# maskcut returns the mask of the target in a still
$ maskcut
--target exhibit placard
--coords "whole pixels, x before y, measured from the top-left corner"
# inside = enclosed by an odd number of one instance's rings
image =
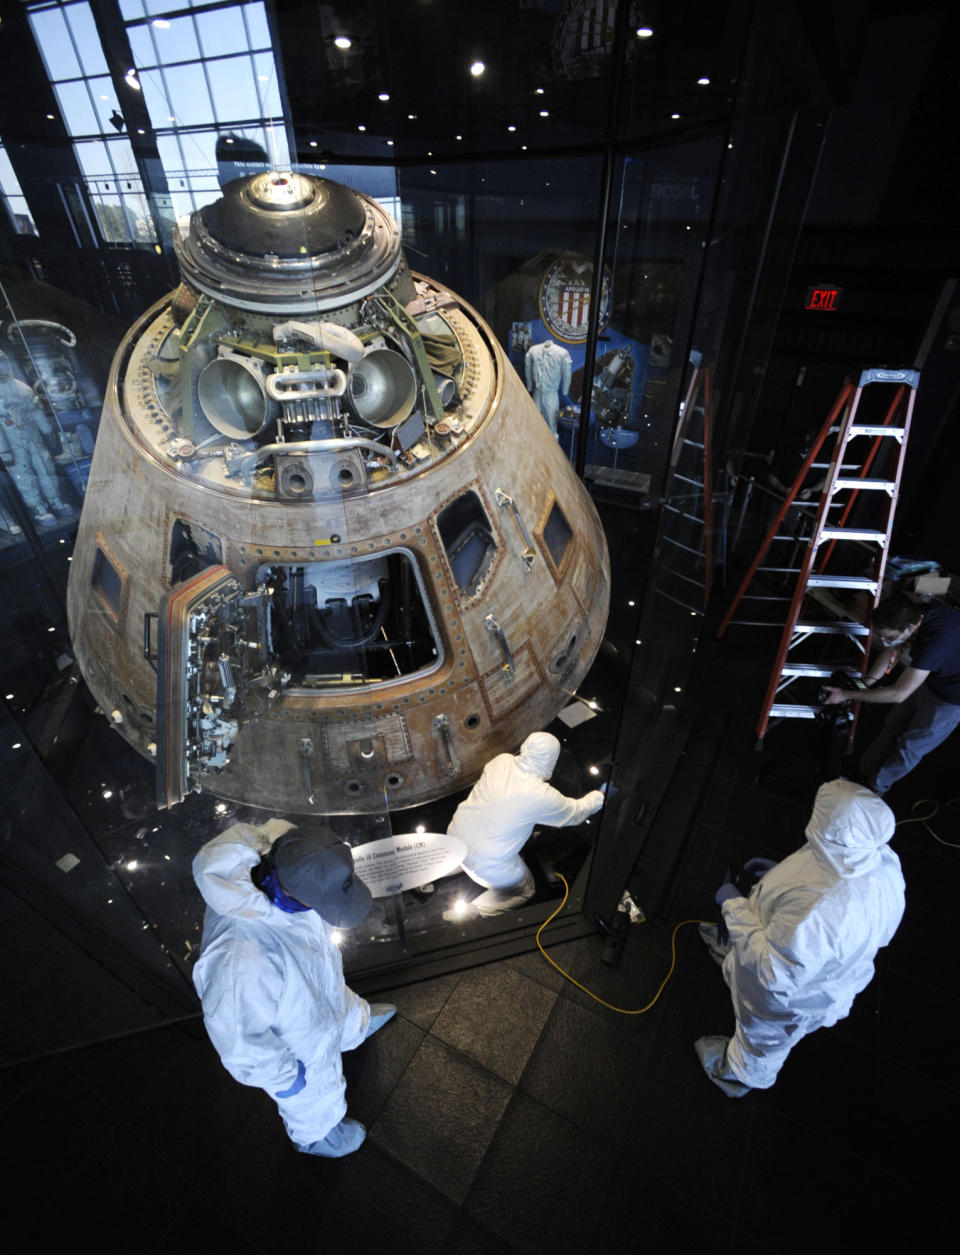
[[[442,834],[416,832],[377,840],[352,848],[355,872],[369,888],[374,898],[389,896],[404,890],[414,889],[457,871],[466,853],[466,845],[458,839]]]

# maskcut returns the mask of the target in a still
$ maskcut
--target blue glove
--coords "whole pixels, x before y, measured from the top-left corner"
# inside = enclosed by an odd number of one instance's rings
[[[756,857],[748,860],[744,864],[744,870],[750,872],[758,878],[762,878],[764,874],[776,865],[776,861],[760,857]]]
[[[715,895],[715,902],[719,906],[729,899],[742,896],[739,890],[733,883],[727,882],[720,886]]]
[[[305,1064],[298,1059],[297,1064],[298,1069],[296,1078],[288,1089],[281,1091],[277,1091],[274,1095],[278,1098],[286,1098],[291,1097],[297,1094],[304,1088],[306,1083],[305,1074]]]

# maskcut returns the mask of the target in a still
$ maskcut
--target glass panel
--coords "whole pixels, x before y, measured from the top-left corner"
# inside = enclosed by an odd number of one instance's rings
[[[122,118],[117,97],[114,91],[111,79],[106,76],[89,80],[89,90],[92,97],[98,118],[97,130],[108,134],[115,129],[113,119],[114,115]]]
[[[194,19],[189,16],[178,18],[170,18],[168,26],[160,27],[152,26],[155,61],[162,65],[199,59],[201,55]]]
[[[266,16],[265,4],[259,2],[243,5],[243,16],[246,23],[249,39],[249,45],[251,49],[262,48],[270,48],[272,43]]]
[[[202,65],[198,64],[167,67],[163,72],[166,88],[166,96],[162,109],[161,117],[157,116],[155,103],[149,105],[152,120],[156,126],[165,125],[168,114],[174,114],[179,125],[188,126],[210,123],[214,118]]]
[[[268,117],[279,117],[282,113],[277,75],[273,56],[269,53],[254,54],[254,65],[260,97],[262,103],[261,116]]]
[[[79,77],[82,72],[62,10],[56,8],[29,13],[29,20],[52,81]]]
[[[67,6],[64,11],[78,51],[83,73],[88,76],[106,74],[108,69],[92,13],[87,2]]]
[[[178,121],[177,117],[168,96],[168,91],[164,76],[168,72],[156,69],[144,71],[139,77],[144,100],[152,125],[158,130],[167,129]]]
[[[54,88],[58,101],[62,118],[69,133],[74,136],[95,135],[101,132],[101,124],[92,105],[86,82],[80,81],[60,83]]]
[[[158,57],[149,25],[135,25],[126,27],[126,32],[135,66],[138,70],[148,67],[154,67],[158,62]]]
[[[216,115],[222,121],[251,119],[259,116],[260,103],[256,88],[251,61],[247,55],[208,62],[206,67]]]
[[[2,192],[14,231],[19,234],[36,234],[36,228],[30,215],[29,208],[8,156],[4,148],[0,144],[0,192]]]
[[[195,18],[204,57],[211,57],[248,50],[247,36],[240,10],[234,7],[225,9],[198,13]]]

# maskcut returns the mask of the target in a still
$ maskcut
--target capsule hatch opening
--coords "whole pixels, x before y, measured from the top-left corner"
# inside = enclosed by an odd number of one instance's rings
[[[257,584],[266,590],[269,610],[267,647],[273,661],[291,677],[291,686],[302,689],[323,690],[376,685],[405,679],[434,670],[443,659],[442,641],[427,602],[413,555],[403,550],[395,550],[374,556],[342,561],[299,564],[269,563],[258,568]]]

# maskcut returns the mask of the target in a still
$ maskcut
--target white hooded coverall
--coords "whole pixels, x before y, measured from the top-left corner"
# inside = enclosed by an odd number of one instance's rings
[[[820,786],[806,831],[806,844],[765,873],[747,896],[728,899],[722,908],[732,947],[723,964],[723,974],[732,994],[737,1029],[713,1074],[756,1088],[770,1088],[791,1048],[806,1034],[846,1017],[856,996],[873,978],[875,955],[894,935],[904,912],[904,881],[896,854],[887,847],[895,826],[894,815],[877,795],[850,780],[838,779]]]
[[[536,824],[558,827],[577,825],[603,805],[604,794],[596,789],[579,799],[568,798],[548,783],[559,756],[560,743],[552,734],[537,732],[525,738],[518,755],[503,753],[490,760],[468,796],[458,807],[448,828],[448,834],[463,841],[468,850],[461,866],[475,882],[493,890],[506,890],[526,884],[530,894],[533,890],[532,878],[519,852],[530,836]]]
[[[323,1138],[346,1114],[345,1085],[340,1054],[361,1044],[369,1022],[369,1004],[345,986],[340,951],[331,938],[332,927],[313,910],[289,914],[277,908],[253,882],[250,873],[273,842],[263,830],[239,822],[205,845],[193,860],[194,879],[207,904],[200,953],[192,975],[201,1000],[208,1034],[228,1072],[242,1084],[261,1087],[275,1099],[290,1139],[301,1149]],[[276,1097],[296,1084],[299,1061],[305,1065],[305,1087],[291,1097]]]

